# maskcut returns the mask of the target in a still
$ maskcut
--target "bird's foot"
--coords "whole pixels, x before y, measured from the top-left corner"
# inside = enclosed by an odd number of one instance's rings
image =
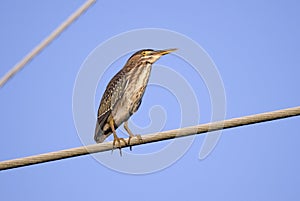
[[[138,139],[139,143],[142,143],[143,141],[141,135],[130,135],[127,143],[130,147],[130,151],[132,151],[132,146],[130,144],[131,139],[134,137],[136,137]]]
[[[127,145],[126,141],[122,138],[115,137],[113,141],[113,147],[112,152],[115,148],[119,148],[120,152],[120,156],[122,156],[121,145],[121,141],[124,142],[125,145]],[[117,147],[116,145],[116,141],[118,145]]]

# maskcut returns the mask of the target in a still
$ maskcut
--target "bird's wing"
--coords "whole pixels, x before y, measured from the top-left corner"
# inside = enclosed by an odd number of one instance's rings
[[[102,98],[101,101],[98,111],[98,122],[101,126],[102,122],[106,122],[107,119],[112,110],[115,106],[119,99],[123,96],[127,83],[125,76],[124,76],[122,71],[119,71],[112,79],[107,86]]]
[[[111,131],[110,129],[106,130],[103,130],[113,109],[117,103],[123,95],[126,87],[127,86],[127,82],[123,72],[119,71],[111,80],[107,86],[105,91],[103,95],[99,106],[97,119],[95,131],[95,135],[94,137],[95,141],[99,143],[104,141],[106,137],[110,135]]]

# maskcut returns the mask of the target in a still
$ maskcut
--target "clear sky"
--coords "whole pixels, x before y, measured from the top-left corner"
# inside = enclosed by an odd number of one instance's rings
[[[74,86],[88,56],[94,56],[93,68],[105,69],[104,75],[98,78],[99,84],[93,95],[94,104],[80,107],[95,109],[91,116],[95,115],[102,93],[108,81],[122,66],[126,60],[135,49],[130,49],[133,43],[140,43],[143,48],[169,48],[178,46],[178,41],[174,39],[174,46],[165,47],[165,40],[150,42],[147,34],[140,36],[138,42],[131,40],[125,41],[123,47],[114,47],[101,55],[96,55],[91,52],[102,43],[119,34],[137,29],[156,28],[172,31],[187,37],[203,48],[203,52],[182,47],[176,54],[164,56],[154,67],[150,81],[154,83],[147,90],[140,109],[133,117],[131,123],[134,132],[143,134],[160,130],[174,129],[183,126],[209,122],[212,116],[211,89],[207,84],[204,73],[212,67],[204,62],[195,68],[200,69],[200,73],[193,70],[180,54],[186,52],[197,57],[205,51],[214,64],[223,82],[226,98],[226,119],[230,118],[298,106],[300,102],[299,86],[300,62],[300,25],[299,2],[295,0],[279,1],[186,1],[180,2],[151,0],[153,1],[99,1],[64,32],[58,38],[0,90],[0,114],[1,122],[0,149],[0,161],[81,146],[85,143],[74,120],[72,103]],[[300,117],[287,119],[236,128],[224,131],[214,150],[204,160],[199,160],[199,152],[206,135],[196,137],[186,153],[168,167],[145,174],[136,175],[119,171],[123,167],[140,167],[144,165],[161,165],[161,159],[153,158],[149,163],[136,159],[130,160],[126,154],[120,159],[117,152],[104,155],[118,162],[119,167],[113,169],[102,164],[90,155],[0,172],[0,188],[1,200],[119,200],[123,199],[138,200],[264,200],[299,200],[300,173],[299,154],[299,133]],[[10,1],[2,2],[0,8],[0,49],[1,53],[0,72],[1,77],[85,1]],[[172,142],[162,142],[134,147],[130,154],[142,156],[162,150]],[[188,89],[192,89],[197,101],[180,98],[185,85],[174,81],[172,72],[188,83]],[[88,144],[93,143],[94,119],[82,122],[91,132],[84,133]],[[108,66],[103,65],[106,58],[121,50],[117,59]],[[143,46],[143,41],[148,41],[152,46]],[[181,109],[188,100],[189,107]],[[122,52],[124,46],[129,48],[126,53]],[[119,136],[123,136],[122,129],[118,129]],[[180,114],[190,108],[191,112]],[[172,155],[165,154],[163,160]],[[124,149],[123,153],[129,153],[128,149]]]

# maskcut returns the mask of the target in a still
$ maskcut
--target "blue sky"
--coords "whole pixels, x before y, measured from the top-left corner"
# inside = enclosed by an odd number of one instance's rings
[[[0,90],[0,116],[1,120],[0,161],[75,147],[82,145],[73,120],[72,102],[73,90],[77,75],[85,59],[99,44],[121,33],[141,28],[158,28],[175,31],[188,37],[199,44],[208,54],[215,64],[224,84],[226,99],[226,118],[236,117],[291,107],[298,106],[300,101],[299,86],[300,41],[299,16],[299,1],[190,1],[180,2],[154,0],[150,2],[132,1],[99,1]],[[193,144],[183,157],[167,168],[150,174],[135,175],[122,173],[103,166],[91,156],[80,157],[0,172],[0,188],[1,198],[7,200],[114,200],[127,198],[133,200],[182,199],[225,200],[299,200],[298,187],[300,183],[299,168],[299,117],[225,130],[213,152],[203,160],[198,160],[199,150],[206,136],[197,136]],[[0,5],[0,42],[1,46],[0,75],[2,76],[85,1],[8,1]],[[147,127],[150,121],[148,111],[154,105],[160,105],[168,115],[163,130],[178,128],[179,119],[175,118],[179,112],[178,105],[173,95],[162,88],[153,86],[147,90],[140,110],[133,117],[133,121],[141,127]],[[208,89],[201,77],[197,78],[184,62],[172,54],[158,61],[158,64],[172,67],[189,81],[199,99],[200,123],[207,123],[212,115]],[[98,102],[104,89],[102,85],[120,69],[130,54],[122,56],[107,70],[96,91],[94,109],[98,108]],[[133,153],[147,153],[161,149],[170,142],[163,142],[149,145],[134,147]],[[99,56],[99,68],[108,68],[101,65],[101,59]],[[157,119],[155,111],[151,117]],[[128,165],[124,156],[121,160]],[[135,160],[134,165],[140,165]]]

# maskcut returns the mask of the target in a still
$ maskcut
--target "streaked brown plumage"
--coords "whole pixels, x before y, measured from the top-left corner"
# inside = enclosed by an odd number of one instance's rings
[[[128,123],[127,122],[131,115],[137,111],[139,107],[147,85],[153,63],[159,59],[162,56],[176,50],[177,49],[158,50],[144,49],[146,50],[141,50],[133,54],[128,60],[123,68],[110,80],[102,97],[100,105],[98,110],[98,114],[94,138],[97,143],[103,142],[112,132],[114,136],[113,146],[117,143],[120,148],[120,140],[127,144],[123,138],[118,138],[115,131],[124,122],[124,129],[128,132],[129,136],[128,144],[130,145],[130,139],[134,136],[128,127]],[[142,138],[138,135],[139,141]]]

